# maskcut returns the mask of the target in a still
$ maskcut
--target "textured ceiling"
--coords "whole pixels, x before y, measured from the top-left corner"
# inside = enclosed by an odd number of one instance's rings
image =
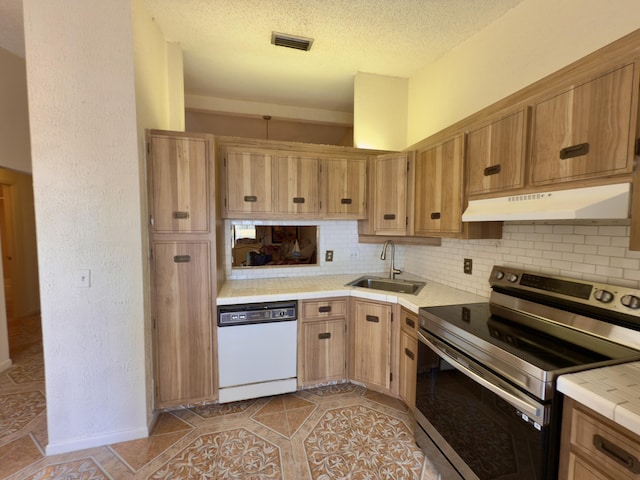
[[[168,41],[180,43],[184,52],[185,92],[190,94],[351,112],[353,107],[353,77],[358,72],[406,77],[435,60],[502,16],[524,0],[145,0],[152,15]],[[21,0],[0,0],[0,45],[18,55],[23,55]],[[314,38],[312,50],[307,52],[272,46],[270,40],[272,31]]]

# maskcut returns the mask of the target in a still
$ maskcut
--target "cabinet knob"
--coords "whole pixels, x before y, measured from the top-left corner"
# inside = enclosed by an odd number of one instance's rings
[[[441,213],[439,212],[435,212],[431,213],[430,217],[432,220],[436,220],[441,218]]]
[[[177,255],[173,257],[174,263],[189,263],[191,260],[191,256],[189,255]]]
[[[322,340],[323,339],[330,339],[331,337],[331,333],[329,332],[324,332],[326,333],[322,333],[318,334],[318,339]]]
[[[589,143],[578,144],[573,146],[567,147],[560,150],[560,159],[567,159],[585,155],[589,153]]]
[[[188,211],[174,211],[173,214],[173,218],[176,219],[189,219],[189,215],[190,216]]]
[[[593,444],[596,448],[598,450],[624,467],[634,473],[640,473],[640,463],[637,458],[612,442],[598,434],[593,435]]]
[[[378,316],[370,315],[366,315],[366,321],[375,323],[379,323],[379,321],[380,321]]]
[[[396,217],[396,215],[394,214],[384,214],[383,217],[384,220],[394,220]]]
[[[489,176],[494,175],[500,173],[501,169],[501,164],[496,164],[498,165],[493,165],[488,167],[484,169],[484,176]]]
[[[305,198],[303,197],[293,197],[293,203],[296,204],[304,204],[305,202]]]
[[[414,320],[408,317],[406,317],[405,320],[405,322],[409,327],[414,328],[415,328],[415,324]]]
[[[318,308],[318,312],[321,313],[327,313],[331,312],[332,309],[331,306],[321,306]]]
[[[246,202],[253,203],[257,202],[257,196],[256,196],[250,195],[252,196],[244,196],[244,201]]]
[[[406,347],[404,351],[406,356],[413,360],[415,359],[415,356],[413,352],[407,348]]]
[[[342,198],[341,200],[341,204],[348,205],[352,204],[352,199],[350,198]]]

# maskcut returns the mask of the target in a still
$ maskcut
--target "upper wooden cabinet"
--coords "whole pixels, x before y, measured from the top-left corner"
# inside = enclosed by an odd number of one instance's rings
[[[323,199],[322,210],[327,216],[359,219],[366,218],[367,210],[367,157],[360,158],[327,158],[323,160],[322,173],[322,186],[323,190],[321,198]]]
[[[405,152],[401,153],[381,155],[373,158],[372,163],[370,200],[372,207],[369,228],[373,231],[367,232],[379,235],[406,235],[408,222],[407,208],[408,194],[408,177],[410,153]]]
[[[271,149],[268,142],[261,142],[266,144],[249,147],[238,145],[224,145],[220,148],[224,167],[224,187],[222,191],[225,217],[230,218],[268,219],[306,218],[339,219],[362,219],[367,217],[367,156],[352,149],[348,152],[337,154],[319,147],[309,148],[308,153],[301,145],[299,150],[291,150],[292,145],[275,143]]]
[[[521,109],[516,112],[489,123],[470,130],[467,135],[468,192],[469,196],[524,187],[526,147],[527,109]]]
[[[536,103],[534,107],[534,115],[532,135],[532,184],[538,185],[610,175],[629,173],[633,170],[635,127],[635,118],[638,112],[633,109],[634,84],[634,64],[628,64],[584,83],[572,87]]]
[[[273,198],[272,187],[275,176],[273,155],[264,152],[227,149],[224,160],[226,168],[226,211],[230,214],[263,214],[273,211]]]
[[[207,141],[202,138],[195,138],[172,136],[156,133],[152,133],[148,136],[149,148],[149,207],[151,219],[151,232],[160,233],[204,233],[210,230],[209,177],[209,162]]]
[[[416,235],[427,235],[435,233],[448,232],[454,233],[463,231],[461,219],[463,203],[464,135],[460,134],[452,139],[417,152],[415,162],[415,178],[414,231]]]
[[[295,155],[277,156],[277,195],[276,212],[286,214],[301,214],[320,213],[319,188],[320,163],[319,158]]]

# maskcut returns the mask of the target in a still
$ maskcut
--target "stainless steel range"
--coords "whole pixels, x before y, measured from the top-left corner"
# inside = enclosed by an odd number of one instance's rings
[[[420,308],[420,317],[416,412],[418,442],[447,479],[555,479],[557,475],[557,459],[562,402],[562,396],[555,388],[558,375],[619,363],[640,360],[640,291],[616,286],[527,272],[507,267],[494,267],[490,279],[492,290],[489,302]]]

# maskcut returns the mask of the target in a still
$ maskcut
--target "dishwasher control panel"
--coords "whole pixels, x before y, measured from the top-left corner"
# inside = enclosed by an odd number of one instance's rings
[[[297,302],[293,301],[285,302],[273,302],[257,303],[237,305],[226,305],[218,307],[218,326],[223,327],[250,324],[297,320]]]

